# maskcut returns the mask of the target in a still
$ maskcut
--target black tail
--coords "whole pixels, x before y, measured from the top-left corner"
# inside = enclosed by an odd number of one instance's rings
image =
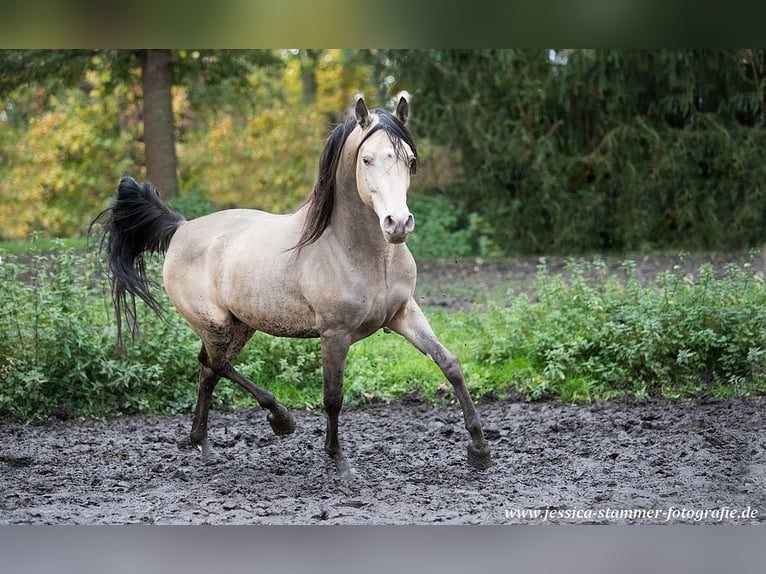
[[[112,295],[116,316],[118,345],[122,345],[122,323],[123,313],[132,336],[138,332],[135,297],[139,297],[162,318],[163,309],[151,289],[157,285],[146,276],[144,253],[165,253],[175,232],[184,220],[183,216],[173,211],[160,199],[157,191],[151,183],[140,184],[130,176],[124,174],[118,186],[116,199],[110,207],[97,216],[93,223],[101,223],[99,243],[99,252],[105,255],[107,271],[111,281]]]

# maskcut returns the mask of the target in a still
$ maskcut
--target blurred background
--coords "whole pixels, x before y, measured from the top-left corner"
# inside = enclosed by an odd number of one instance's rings
[[[232,206],[289,213],[311,192],[324,139],[352,103],[355,93],[363,93],[370,107],[392,107],[395,96],[405,90],[411,99],[410,127],[420,148],[421,168],[412,181],[410,206],[419,223],[411,245],[417,255],[430,257],[649,252],[672,250],[738,251],[762,246],[766,232],[766,170],[763,159],[766,140],[766,49],[535,49],[281,49],[55,50],[21,49],[0,51],[0,241],[24,241],[33,237],[83,238],[93,217],[107,206],[122,172],[153,181],[166,199],[189,218]]]

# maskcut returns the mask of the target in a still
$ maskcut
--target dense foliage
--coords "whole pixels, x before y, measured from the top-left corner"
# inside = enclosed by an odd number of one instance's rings
[[[139,178],[146,178],[142,101],[137,61],[129,51],[69,51],[58,54],[42,51],[0,52],[0,69],[4,72],[0,90],[0,240],[29,238],[35,233],[58,237],[83,235],[91,218],[108,204],[121,173],[127,171]],[[182,196],[204,197],[216,208],[239,206],[284,211],[293,209],[311,191],[320,152],[334,114],[339,114],[352,100],[353,93],[368,85],[369,67],[354,64],[358,55],[337,51],[328,52],[312,72],[318,83],[313,100],[307,104],[301,79],[303,66],[297,55],[255,51],[177,51],[173,102]]]
[[[412,197],[426,196],[425,206],[441,205],[427,214],[469,223],[478,234],[467,241],[474,246],[487,241],[504,254],[528,252],[641,251],[656,249],[743,249],[760,246],[766,238],[766,168],[761,156],[766,140],[764,105],[765,50],[387,50],[176,51],[173,99],[181,197],[204,198],[212,208],[242,206],[289,212],[311,191],[324,137],[358,92],[364,92],[371,105],[384,105],[402,87],[413,93],[411,123],[422,154],[421,169],[413,182]],[[0,240],[25,238],[36,232],[49,236],[81,235],[91,217],[105,206],[121,173],[126,170],[141,178],[145,175],[139,70],[132,52],[108,51],[8,51],[1,54],[3,107],[0,111]],[[415,211],[421,229],[429,222]]]
[[[766,135],[765,93],[766,53],[762,50],[475,50],[391,51],[397,81],[415,92],[414,130],[462,152],[463,180],[451,183],[449,194],[488,217],[496,232],[496,240],[506,252],[577,252],[603,250],[631,251],[664,248],[711,249],[741,249],[762,244],[766,233],[766,168],[762,158]]]
[[[527,296],[500,297],[485,310],[453,313],[428,310],[439,337],[462,358],[470,392],[477,397],[487,393],[504,397],[510,388],[530,399],[554,397],[569,401],[593,400],[627,394],[637,396],[709,397],[756,396],[766,393],[766,349],[763,336],[766,318],[766,293],[762,277],[747,267],[732,267],[721,278],[706,266],[693,278],[673,269],[652,284],[642,284],[626,262],[623,277],[611,276],[598,260],[592,264],[572,264],[566,278],[541,267],[534,300]],[[115,346],[115,326],[106,281],[98,274],[93,257],[62,248],[58,252],[37,251],[19,256],[0,251],[0,415],[32,420],[55,416],[100,417],[126,413],[188,413],[195,401],[199,341],[176,312],[169,313],[166,325],[139,304],[140,335],[121,352]],[[348,402],[394,398],[417,389],[430,399],[453,396],[450,388],[436,366],[398,336],[381,332],[351,347],[344,386]],[[294,408],[321,406],[321,354],[318,341],[283,339],[257,334],[236,361],[241,372]],[[216,388],[216,406],[253,406],[253,398],[226,381]]]
[[[599,259],[592,263],[571,263],[568,278],[550,274],[544,265],[540,268],[535,300],[519,296],[506,308],[498,308],[477,320],[470,319],[480,336],[473,337],[471,353],[476,376],[493,382],[513,381],[530,398],[550,396],[571,400],[612,397],[627,393],[639,396],[685,396],[728,397],[766,390],[766,350],[764,334],[766,327],[766,295],[763,277],[753,273],[749,266],[730,265],[721,277],[709,263],[702,266],[694,276],[682,273],[679,266],[646,285],[639,280],[632,261],[623,263],[623,278],[611,273]]]

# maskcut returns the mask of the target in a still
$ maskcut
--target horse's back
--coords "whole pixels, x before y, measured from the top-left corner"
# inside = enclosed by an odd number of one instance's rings
[[[230,209],[217,212],[185,222],[177,231],[169,247],[166,257],[166,265],[177,261],[186,266],[199,264],[207,257],[214,256],[219,263],[224,252],[240,249],[253,255],[255,249],[266,250],[270,248],[283,251],[291,247],[291,242],[295,242],[300,225],[291,225],[291,221],[296,215],[279,215],[257,210],[245,209]]]

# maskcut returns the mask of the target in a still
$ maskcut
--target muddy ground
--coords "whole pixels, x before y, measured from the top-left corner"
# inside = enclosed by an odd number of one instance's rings
[[[324,424],[319,412],[297,411],[298,431],[288,438],[275,438],[261,410],[211,413],[212,434],[220,462],[206,466],[193,450],[179,448],[176,441],[188,431],[189,417],[132,417],[103,422],[55,422],[41,427],[9,423],[0,426],[0,523],[99,524],[103,523],[214,524],[375,524],[646,523],[683,522],[763,523],[766,515],[766,401],[735,401],[705,404],[652,401],[640,404],[627,400],[581,406],[496,400],[479,404],[496,465],[480,472],[465,464],[466,434],[456,405],[430,406],[413,397],[390,404],[348,409],[342,419],[342,437],[357,474],[353,484],[341,484],[322,448]],[[640,508],[653,513],[644,517],[629,513]]]
[[[0,420],[0,524],[425,524],[662,523],[749,524],[766,522],[766,400],[735,400],[723,402],[673,402],[655,399],[639,403],[629,399],[575,406],[551,402],[527,403],[508,398],[480,401],[478,405],[496,464],[481,472],[466,465],[465,446],[468,439],[457,404],[430,405],[413,395],[390,404],[375,404],[345,409],[341,419],[341,438],[357,475],[351,484],[339,483],[333,465],[323,451],[324,420],[320,411],[294,411],[299,429],[290,437],[276,438],[260,409],[210,413],[211,438],[219,456],[215,464],[205,464],[195,451],[178,445],[189,432],[190,416],[121,418],[107,421],[55,421],[35,426]],[[423,264],[421,273],[445,284],[471,286],[465,290],[435,290],[421,296],[426,304],[457,308],[470,304],[474,288],[514,290],[527,288],[515,280],[536,274],[537,260],[530,259],[504,265],[471,262]],[[668,266],[672,261],[653,258],[640,267],[646,277]]]

